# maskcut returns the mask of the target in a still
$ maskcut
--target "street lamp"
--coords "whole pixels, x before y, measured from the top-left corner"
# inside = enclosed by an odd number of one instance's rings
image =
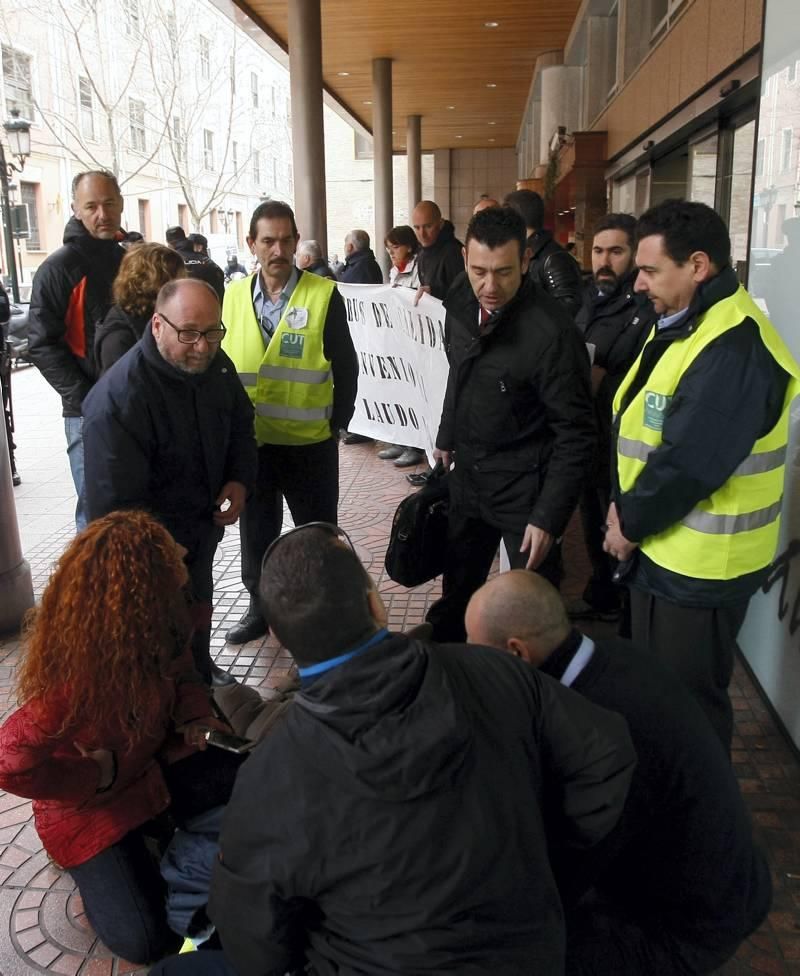
[[[19,117],[19,110],[11,109],[12,118],[3,123],[8,139],[10,154],[17,158],[19,165],[7,161],[2,141],[0,141],[0,188],[2,192],[3,228],[6,254],[11,284],[13,300],[18,303],[20,302],[19,284],[14,250],[9,189],[9,181],[15,172],[22,173],[27,158],[31,153],[30,122]]]

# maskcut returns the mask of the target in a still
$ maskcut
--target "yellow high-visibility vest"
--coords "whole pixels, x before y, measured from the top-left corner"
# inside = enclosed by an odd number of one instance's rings
[[[658,565],[676,573],[696,578],[722,580],[733,579],[767,566],[774,557],[778,542],[791,402],[800,392],[800,368],[777,331],[741,285],[733,295],[717,303],[698,320],[697,328],[684,338],[673,341],[655,366],[646,383],[626,407],[619,420],[617,455],[619,483],[623,493],[631,490],[646,465],[649,455],[661,445],[664,419],[684,373],[710,343],[748,317],[757,323],[764,346],[790,377],[780,419],[770,431],[755,442],[750,452],[727,482],[700,503],[678,523],[642,541],[640,550]],[[644,349],[625,377],[616,394],[613,407],[616,418],[626,395],[638,372]],[[653,340],[655,329],[644,348]]]
[[[266,346],[255,312],[252,299],[252,277],[230,283],[226,288],[223,305],[223,321],[228,329],[222,346],[234,363],[241,381],[255,407],[255,436],[258,444],[300,445],[318,443],[331,437],[330,422],[333,405],[333,381],[330,361],[325,358],[323,336],[328,307],[336,284],[329,279],[303,272],[287,304],[277,328]]]

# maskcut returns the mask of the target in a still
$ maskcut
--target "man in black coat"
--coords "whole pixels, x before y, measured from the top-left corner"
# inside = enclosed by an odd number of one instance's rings
[[[612,214],[604,216],[595,228],[592,250],[593,277],[584,289],[583,304],[574,321],[586,341],[594,347],[592,366],[592,384],[597,432],[596,450],[590,474],[585,483],[580,504],[584,538],[592,569],[592,575],[583,593],[583,598],[568,608],[571,619],[616,619],[620,608],[620,589],[612,580],[615,563],[603,549],[604,534],[602,528],[610,502],[612,402],[618,386],[637,356],[656,318],[655,311],[646,296],[635,293],[634,237],[636,218],[629,214]]]
[[[202,242],[207,242],[203,235],[193,234],[188,237],[181,226],[174,226],[167,229],[165,235],[167,244],[179,253],[183,259],[188,277],[206,281],[216,292],[221,304],[224,298],[225,276],[223,271],[208,255],[202,248]],[[195,240],[201,246],[201,250],[195,250]]]
[[[320,245],[316,240],[300,240],[295,255],[295,263],[298,268],[320,276],[336,280],[336,276],[324,259]]]
[[[466,613],[469,640],[506,650],[587,697],[593,703],[620,713],[627,720],[638,759],[622,820],[604,847],[578,859],[555,852],[556,876],[567,914],[567,975],[572,976],[698,976],[718,970],[766,917],[772,896],[767,862],[753,842],[751,825],[730,763],[706,717],[676,677],[621,638],[595,642],[570,627],[558,593],[543,579],[514,570],[496,577],[475,594]],[[593,893],[577,902],[591,886]]]
[[[94,330],[112,306],[112,289],[124,252],[119,243],[123,199],[115,177],[107,171],[90,171],[77,174],[72,183],[72,217],[65,228],[63,246],[50,255],[37,270],[32,288],[29,318],[29,357],[47,381],[61,395],[69,462],[77,497],[75,519],[77,531],[83,529],[87,522],[84,485],[84,453],[82,435],[81,404],[97,378],[94,350]]]
[[[464,613],[470,596],[485,580],[502,536],[513,566],[538,571],[557,584],[560,572],[559,540],[576,505],[595,443],[587,351],[576,328],[559,304],[540,291],[526,275],[525,224],[512,208],[488,208],[473,216],[468,229],[465,257],[468,273],[445,300],[449,373],[435,455],[447,466],[456,461],[450,476],[450,516],[442,598],[427,612],[436,640],[464,640]]]
[[[88,513],[92,520],[120,508],[142,508],[157,516],[187,552],[185,557],[195,600],[195,633],[193,651],[196,668],[207,681],[224,682],[227,676],[212,664],[209,647],[213,589],[212,562],[225,526],[237,521],[256,476],[256,446],[253,430],[254,409],[242,387],[233,364],[219,346],[224,332],[214,291],[204,282],[186,278],[168,283],[160,291],[152,321],[141,340],[101,378],[84,403]]]
[[[424,200],[417,204],[412,213],[412,225],[420,246],[417,258],[420,281],[419,294],[426,292],[443,301],[451,285],[464,270],[463,247],[461,243],[455,236],[453,223],[442,218],[441,210],[435,202]]]
[[[528,236],[527,243],[530,253],[529,273],[536,283],[560,303],[574,317],[580,308],[582,301],[583,282],[579,266],[570,253],[563,248],[544,227],[544,202],[538,193],[524,189],[515,191],[506,196],[504,203],[518,212],[525,222]]]
[[[344,283],[357,284],[383,284],[383,274],[371,249],[369,234],[363,230],[356,229],[346,235],[344,248],[346,257],[345,266],[339,274],[338,280]]]
[[[236,976],[280,976],[309,962],[318,976],[468,973],[476,976],[562,973],[564,948],[561,910],[547,855],[544,821],[577,856],[605,838],[618,820],[635,760],[623,722],[506,655],[486,648],[435,645],[386,631],[386,611],[367,572],[334,526],[314,524],[297,528],[277,541],[265,560],[260,590],[273,631],[297,659],[302,686],[288,712],[241,768],[223,824],[208,909]],[[153,974],[214,972],[199,953],[153,970]]]

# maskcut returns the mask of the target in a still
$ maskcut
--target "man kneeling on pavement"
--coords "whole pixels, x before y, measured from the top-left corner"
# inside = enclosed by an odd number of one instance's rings
[[[771,883],[765,858],[753,844],[751,826],[732,767],[708,719],[680,681],[651,657],[645,658],[630,641],[612,638],[595,642],[571,627],[557,591],[542,577],[517,569],[494,578],[474,594],[466,613],[468,640],[507,651],[603,707],[620,713],[627,721],[638,759],[623,815],[609,843],[586,856],[557,863],[556,877],[566,912],[567,947],[566,972],[572,976],[682,976],[715,972],[763,921],[770,907]]]
[[[577,858],[611,834],[621,814],[635,759],[624,721],[511,657],[487,648],[433,643],[387,632],[385,610],[372,581],[339,528],[319,523],[302,526],[279,538],[266,553],[259,592],[272,630],[297,659],[302,686],[290,708],[242,766],[223,826],[208,907],[224,950],[193,953],[162,962],[151,974],[204,973],[276,976],[311,965],[317,974],[467,972],[474,974],[558,974],[564,971],[564,921],[550,863],[547,836],[564,859]]]

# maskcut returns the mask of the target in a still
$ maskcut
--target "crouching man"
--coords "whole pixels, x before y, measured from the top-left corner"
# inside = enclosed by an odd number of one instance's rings
[[[194,953],[155,967],[152,974],[234,973],[238,976],[278,976],[309,963],[317,974],[461,973],[513,976],[564,973],[564,925],[548,856],[544,823],[575,856],[605,838],[618,822],[635,759],[623,719],[595,706],[508,655],[485,648],[434,644],[386,631],[386,611],[366,570],[337,527],[319,523],[302,526],[277,539],[265,557],[260,589],[270,627],[298,662],[302,687],[283,719],[242,766],[224,824],[208,910],[226,951]]]
[[[679,680],[621,638],[594,642],[570,626],[557,591],[541,577],[520,570],[500,575],[476,592],[467,608],[466,623],[469,640],[503,649],[604,707],[620,713],[627,720],[638,759],[623,816],[611,842],[588,858],[565,857],[557,874],[567,920],[567,975],[572,976],[689,976],[715,972],[765,919],[771,901],[771,883],[766,860],[753,843],[750,823],[730,763],[708,719]],[[591,896],[575,905],[591,886]]]

